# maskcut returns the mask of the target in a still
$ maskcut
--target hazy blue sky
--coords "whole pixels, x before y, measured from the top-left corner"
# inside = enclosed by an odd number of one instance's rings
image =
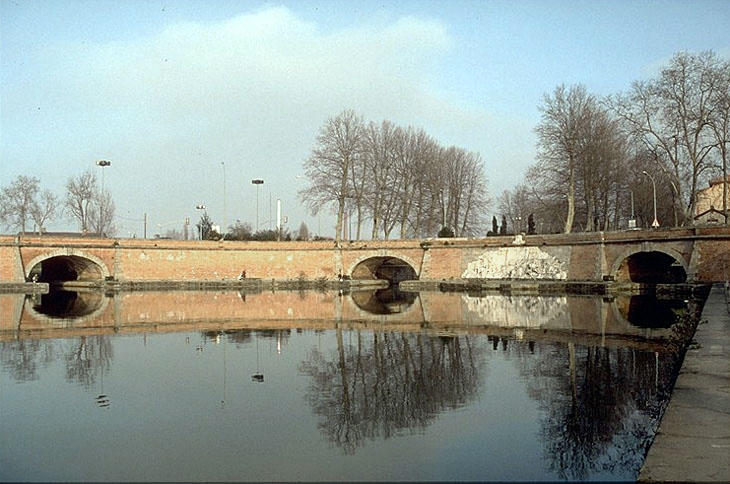
[[[599,95],[627,90],[634,80],[650,77],[679,50],[713,50],[725,57],[730,56],[730,1],[407,1],[387,2],[324,1],[268,2],[172,0],[126,1],[0,0],[0,185],[6,185],[21,173],[39,177],[43,185],[62,195],[64,182],[104,158],[113,162],[105,171],[105,182],[116,202],[120,237],[141,232],[142,213],[149,214],[148,233],[180,227],[186,215],[197,221],[196,204],[205,204],[216,223],[223,224],[223,166],[225,162],[227,221],[255,221],[256,191],[250,179],[261,178],[259,218],[263,227],[269,218],[269,198],[281,198],[292,231],[304,220],[315,233],[320,222],[302,207],[295,194],[303,185],[301,165],[313,146],[317,130],[327,118],[349,107],[374,122],[384,119],[424,129],[444,145],[457,145],[482,154],[492,197],[520,182],[535,153],[534,127],[538,121],[541,97],[559,84],[582,83]],[[333,236],[331,215],[321,216],[321,232]],[[77,228],[69,221],[53,224],[53,228]]]

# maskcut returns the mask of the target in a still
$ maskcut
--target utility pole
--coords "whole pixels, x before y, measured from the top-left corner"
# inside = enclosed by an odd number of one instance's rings
[[[227,228],[227,222],[226,199],[226,183],[225,164],[226,163],[222,162],[221,163],[223,170],[223,198],[224,220],[224,224],[222,230],[223,234],[221,235],[225,235]]]
[[[264,184],[264,180],[262,179],[253,179],[252,184],[256,185],[256,230],[258,233],[259,227],[259,185]]]
[[[99,198],[99,212],[98,229],[99,237],[102,237],[102,216],[103,218],[102,212],[104,193],[104,172],[103,168],[111,165],[111,162],[106,160],[100,160],[95,163],[100,167],[102,176],[101,190]]]
[[[652,228],[658,228],[660,224],[657,219],[657,210],[656,189],[656,185],[654,177],[650,175],[645,169],[642,173],[650,178],[653,188],[653,201],[654,215],[654,219],[652,223]]]
[[[277,198],[277,220],[276,224],[277,234],[277,241],[281,240],[282,229],[281,220],[281,200]]]
[[[143,217],[144,222],[144,226],[143,237],[145,240],[147,237],[147,215],[148,214],[144,213],[144,219]]]

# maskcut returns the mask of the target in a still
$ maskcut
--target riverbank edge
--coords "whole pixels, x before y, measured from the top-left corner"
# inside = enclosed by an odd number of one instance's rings
[[[728,285],[714,284],[706,301],[694,337],[687,350],[668,404],[638,477],[638,482],[730,482],[730,311]]]

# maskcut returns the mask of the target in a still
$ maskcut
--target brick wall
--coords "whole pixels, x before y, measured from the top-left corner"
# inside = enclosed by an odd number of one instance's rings
[[[725,281],[730,280],[730,242],[723,240],[704,240],[695,242],[698,259],[697,263],[698,267],[697,278],[704,281]]]
[[[57,238],[24,237],[19,245],[10,236],[0,236],[0,282],[19,282],[23,280],[22,267],[28,268],[44,256],[69,254],[92,258],[105,266],[109,274],[120,280],[209,280],[234,279],[245,269],[249,278],[276,279],[334,279],[341,273],[349,276],[358,263],[370,257],[398,257],[413,266],[421,280],[460,278],[469,263],[477,259],[485,251],[512,245],[512,237],[492,237],[485,239],[449,239],[344,242],[341,248],[336,248],[333,241],[301,242],[172,241],[166,240]],[[560,235],[526,236],[525,243],[551,249],[568,248],[570,255],[568,280],[595,280],[610,272],[618,259],[625,258],[627,253],[642,249],[642,244],[670,249],[695,270],[700,281],[723,280],[730,244],[730,229],[721,227],[712,228]]]

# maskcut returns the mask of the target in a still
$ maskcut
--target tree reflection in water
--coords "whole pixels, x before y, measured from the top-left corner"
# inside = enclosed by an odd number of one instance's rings
[[[96,382],[96,378],[101,374],[109,372],[110,364],[113,357],[113,350],[111,342],[108,336],[100,335],[98,336],[82,336],[78,340],[74,340],[64,353],[64,358],[66,365],[66,377],[68,381],[80,383],[85,386],[91,386]]]
[[[0,343],[0,360],[3,370],[8,372],[14,381],[23,382],[37,380],[39,377],[38,373],[39,369],[45,368],[56,360],[57,347],[47,341],[27,339],[15,340]]]
[[[342,330],[336,329],[337,349],[327,356],[317,349],[310,350],[306,360],[300,365],[300,371],[311,378],[306,397],[316,414],[320,416],[319,428],[328,438],[350,455],[367,439],[388,438],[401,432],[415,432],[424,428],[442,411],[461,407],[477,395],[482,371],[485,348],[474,346],[471,336],[432,337],[422,334],[412,334],[377,332],[363,334],[359,331],[347,332],[356,342],[345,345]]]
[[[113,356],[113,348],[110,337],[105,335],[92,335],[66,340],[37,340],[27,339],[4,342],[0,343],[0,359],[4,370],[8,371],[13,379],[19,382],[24,382],[38,379],[38,370],[49,366],[59,359],[64,361],[66,378],[69,382],[78,383],[86,387],[94,385],[102,372],[108,374]]]
[[[673,364],[670,356],[628,348],[582,347],[569,343],[565,345],[549,344],[537,345],[533,357],[525,358],[526,348],[523,344],[510,345],[518,357],[517,362],[528,383],[528,393],[539,405],[544,414],[541,423],[541,435],[546,461],[550,469],[563,479],[584,480],[597,472],[615,473],[622,469],[638,471],[652,437],[664,404],[668,401],[671,389]]]

